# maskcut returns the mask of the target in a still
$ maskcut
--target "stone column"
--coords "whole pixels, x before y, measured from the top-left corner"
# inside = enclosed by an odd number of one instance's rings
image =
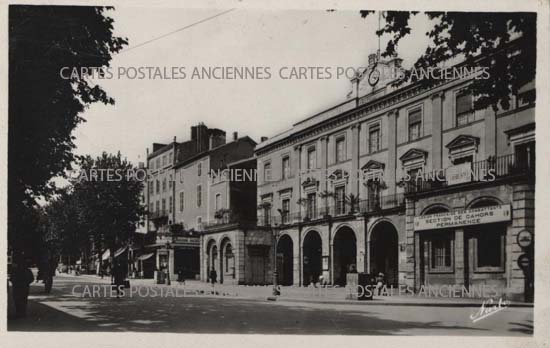
[[[432,102],[432,149],[431,153],[432,163],[432,169],[436,170],[442,168],[442,134],[443,114],[443,110],[444,92],[437,92],[431,96]]]
[[[319,192],[323,192],[323,191],[327,190],[327,171],[328,149],[328,145],[329,141],[328,137],[324,136],[320,138],[320,172],[316,176],[319,181]],[[322,206],[318,207],[322,210],[319,211],[320,214],[324,214],[324,210],[328,205],[329,203],[327,198],[322,200]]]
[[[416,235],[414,229],[415,201],[409,198],[406,201],[406,215],[405,219],[406,237],[406,265],[399,265],[399,272],[405,272],[404,277],[399,277],[405,279],[405,284],[410,287],[418,288],[421,282],[420,275],[420,269],[419,267],[420,263],[419,236]]]
[[[455,229],[454,248],[454,257],[455,279],[455,284],[460,286],[464,285],[465,269],[464,241],[464,229],[462,228]]]
[[[352,152],[351,165],[350,190],[350,194],[352,194],[357,197],[359,193],[359,188],[358,184],[359,182],[358,178],[359,170],[359,147],[360,127],[360,123],[356,123],[351,126],[352,133],[351,142],[351,148]]]
[[[496,155],[496,137],[497,139],[496,130],[496,113],[491,109],[493,108],[488,108],[485,112],[484,118],[485,144],[485,158]]]
[[[385,180],[388,187],[388,194],[395,194],[396,190],[396,174],[397,152],[397,124],[398,110],[393,110],[388,113],[388,153],[385,174]]]

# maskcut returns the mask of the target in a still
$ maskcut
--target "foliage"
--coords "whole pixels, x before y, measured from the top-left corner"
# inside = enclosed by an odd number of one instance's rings
[[[25,248],[25,239],[33,238],[36,229],[27,227],[25,220],[31,215],[38,197],[49,197],[55,193],[55,185],[50,179],[65,175],[65,170],[71,168],[71,162],[75,159],[72,152],[75,147],[72,131],[84,120],[80,114],[92,103],[114,104],[114,100],[98,85],[94,85],[85,77],[76,74],[69,79],[63,79],[60,75],[61,68],[102,67],[108,66],[113,54],[120,51],[128,40],[113,36],[113,19],[107,15],[108,8],[83,6],[32,6],[10,5],[9,10],[9,69],[8,194],[8,226],[10,247],[17,250]]]
[[[476,79],[465,89],[475,97],[474,106],[475,110],[491,107],[496,111],[499,107],[505,110],[510,109],[511,95],[517,95],[521,87],[535,80],[536,66],[536,13],[506,12],[497,13],[491,12],[424,12],[433,25],[426,34],[431,42],[414,64],[415,69],[433,67],[459,56],[464,57],[466,67],[477,67],[487,69],[490,79]],[[418,12],[388,11],[385,14],[385,25],[375,33],[379,36],[386,34],[392,35],[381,56],[386,57],[395,56],[399,42],[411,33],[410,20],[412,16],[418,15]],[[418,78],[408,70],[396,85],[400,85],[408,81],[415,82]],[[360,11],[363,18],[375,11]],[[534,102],[535,95],[528,95],[526,102]],[[423,83],[430,83],[429,79],[423,79]]]

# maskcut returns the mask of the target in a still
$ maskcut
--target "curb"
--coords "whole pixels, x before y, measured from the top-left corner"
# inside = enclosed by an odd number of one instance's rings
[[[329,304],[348,305],[353,306],[357,305],[386,306],[403,306],[434,307],[473,307],[477,308],[481,306],[482,303],[471,303],[473,302],[457,303],[443,302],[439,303],[435,302],[421,302],[417,303],[413,302],[403,302],[375,301],[356,301],[352,302],[351,300],[330,300],[326,301],[305,299],[287,298],[280,298],[270,301],[293,302],[323,304]],[[513,308],[534,308],[534,305],[529,303],[511,303],[506,307]]]

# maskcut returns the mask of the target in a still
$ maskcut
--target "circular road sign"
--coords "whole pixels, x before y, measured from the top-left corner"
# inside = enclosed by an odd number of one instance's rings
[[[523,255],[520,255],[517,261],[519,267],[523,269],[525,269],[529,268],[531,264],[531,260],[530,259],[526,254],[521,254]]]
[[[531,232],[527,230],[523,230],[518,233],[517,238],[517,242],[520,247],[524,248],[528,248],[532,244],[533,240],[533,236]]]

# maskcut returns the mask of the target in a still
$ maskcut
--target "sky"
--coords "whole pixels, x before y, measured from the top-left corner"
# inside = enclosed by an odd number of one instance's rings
[[[115,34],[129,39],[128,49],[115,55],[111,63],[114,72],[132,67],[185,67],[186,79],[131,79],[125,76],[97,81],[115,101],[115,105],[92,104],[82,115],[87,121],[75,129],[76,154],[97,156],[104,151],[115,154],[118,150],[133,163],[145,161],[147,147],[151,148],[153,142],[164,143],[171,142],[175,135],[180,142],[190,139],[190,127],[202,121],[206,126],[226,130],[228,140],[236,130],[241,137],[247,135],[259,142],[261,136],[271,137],[289,128],[298,121],[344,101],[351,84],[345,76],[336,79],[337,67],[358,67],[367,65],[368,54],[377,52],[378,38],[375,34],[378,24],[378,15],[371,15],[364,20],[357,11],[261,10],[238,9],[155,40],[154,39],[228,10],[200,9],[135,8],[118,7],[107,13],[114,18]],[[212,79],[189,79],[192,69],[212,66],[269,67],[272,77],[264,80]],[[401,42],[398,52],[406,67],[411,65],[426,47],[428,41],[425,35],[430,23],[422,14],[412,19],[412,35]],[[327,67],[333,74],[329,79],[281,79],[278,71],[284,67],[292,68],[301,67]],[[387,38],[381,40],[383,50]]]

